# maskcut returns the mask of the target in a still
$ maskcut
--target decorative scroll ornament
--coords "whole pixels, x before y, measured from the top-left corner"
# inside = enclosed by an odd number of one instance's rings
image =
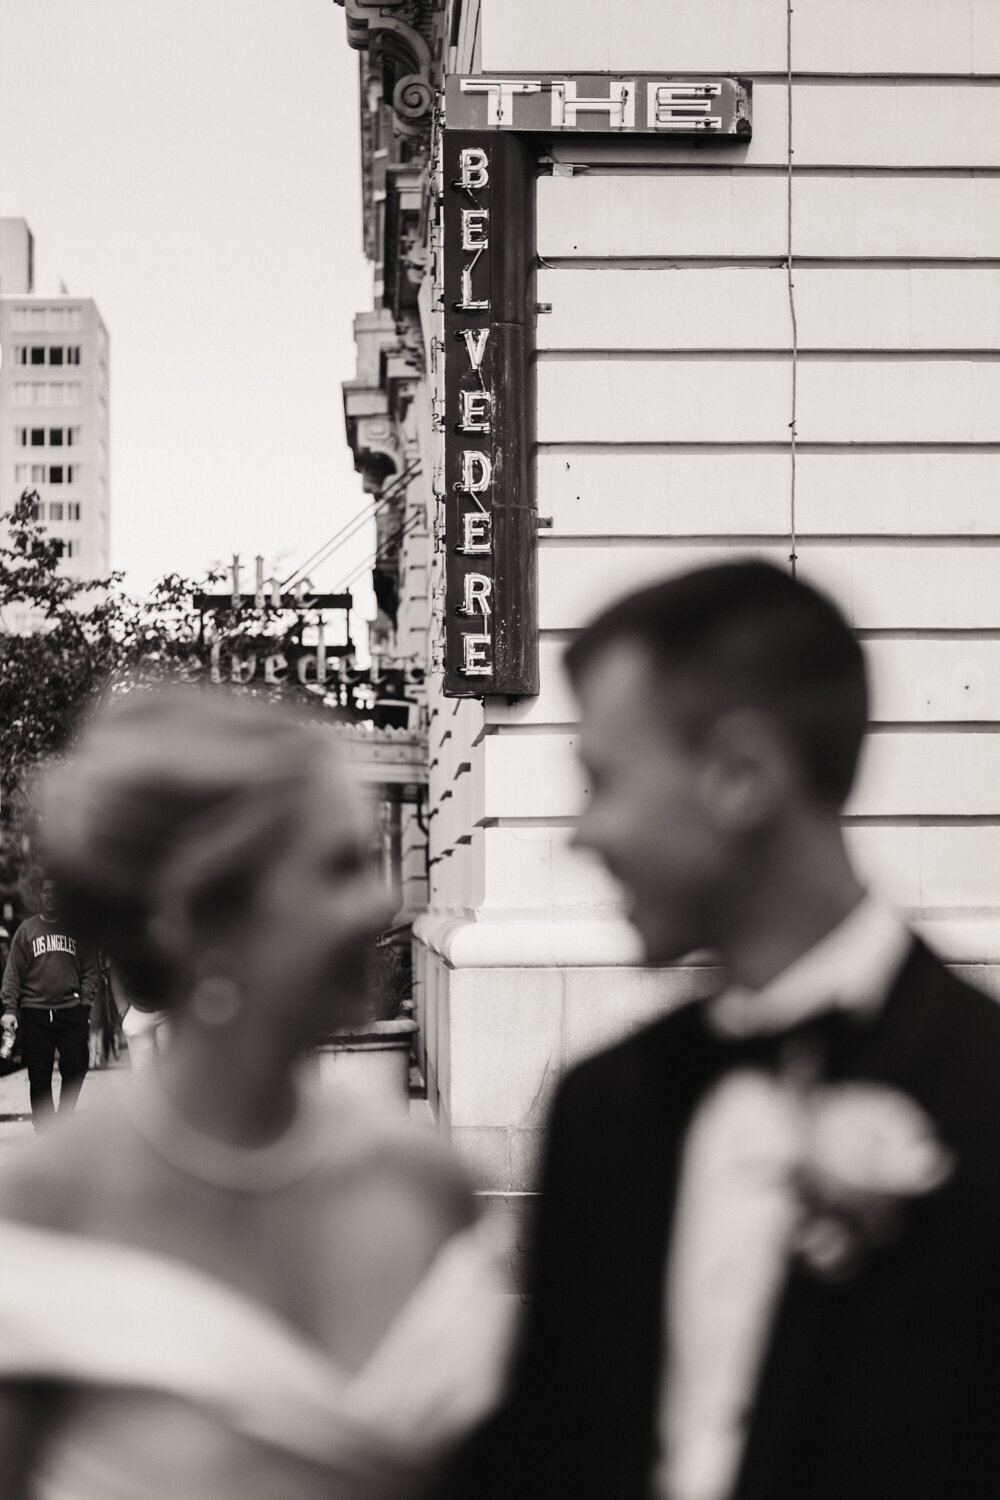
[[[384,85],[384,97],[392,103],[398,133],[409,136],[421,136],[429,125],[434,101],[434,86],[431,76],[433,61],[432,46],[436,40],[437,16],[441,9],[441,0],[335,0],[346,9],[348,42],[354,49],[367,52],[372,66],[382,70]]]
[[[428,77],[418,73],[412,73],[401,78],[397,83],[393,92],[393,109],[399,120],[409,125],[422,125],[429,116],[433,105],[434,91]]]

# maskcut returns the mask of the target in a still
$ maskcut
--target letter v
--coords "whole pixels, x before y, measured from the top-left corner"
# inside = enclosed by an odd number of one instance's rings
[[[485,352],[490,330],[488,328],[480,330],[465,329],[460,332],[465,344],[472,369],[478,371],[481,367]]]

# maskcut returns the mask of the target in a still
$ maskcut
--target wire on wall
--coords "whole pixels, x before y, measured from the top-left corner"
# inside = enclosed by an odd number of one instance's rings
[[[789,425],[790,480],[789,559],[793,578],[796,574],[797,562],[796,466],[798,371],[798,337],[793,258],[793,141],[792,2],[787,0],[786,37],[787,151],[786,155],[787,217],[786,272],[791,334],[791,419]]]

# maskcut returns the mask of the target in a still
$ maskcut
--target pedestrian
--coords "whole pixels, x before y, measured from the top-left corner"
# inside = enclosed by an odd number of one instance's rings
[[[713,953],[728,973],[721,994],[687,1005],[571,1070],[557,1091],[543,1171],[527,1337],[510,1410],[479,1442],[458,1494],[589,1500],[885,1500],[985,1500],[1000,1493],[1000,1193],[1000,1008],[954,975],[857,879],[840,823],[867,724],[862,649],[832,603],[787,572],[756,561],[710,567],[649,588],[609,609],[570,646],[567,664],[581,703],[580,745],[588,793],[576,836],[621,880],[650,964],[676,963],[696,951]]]
[[[120,974],[112,973],[109,968],[109,979],[114,1004],[119,1013],[121,1028],[126,1040],[130,1068],[133,1073],[139,1072],[151,1064],[167,1043],[169,1032],[169,1019],[164,1009],[147,1009],[137,1004]]]
[[[21,1054],[28,1073],[30,1105],[35,1131],[46,1127],[53,1115],[52,1077],[57,1052],[60,1077],[59,1114],[73,1112],[89,1065],[89,1035],[90,1013],[97,986],[97,959],[67,928],[60,916],[58,884],[48,873],[39,882],[40,912],[20,923],[13,939],[0,990],[3,1029],[8,1038],[19,1031]]]
[[[358,796],[337,767],[331,735],[256,702],[188,688],[131,693],[104,710],[42,793],[45,838],[70,913],[135,996],[170,1013],[171,1042],[134,1078],[60,1132],[26,1148],[0,1178],[0,1267],[14,1292],[0,1299],[0,1495],[137,1500],[374,1500],[417,1500],[446,1454],[500,1395],[509,1309],[463,1173],[427,1133],[382,1119],[345,1090],[316,1094],[303,1077],[302,1059],[322,1035],[363,1013],[369,952],[393,907],[372,867]]]

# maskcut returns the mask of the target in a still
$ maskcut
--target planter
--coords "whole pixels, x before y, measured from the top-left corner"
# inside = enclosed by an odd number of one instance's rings
[[[362,1030],[335,1032],[317,1047],[320,1087],[344,1087],[367,1100],[380,1113],[406,1118],[409,1107],[409,1076],[411,1045],[418,1027],[414,1019],[402,1018],[371,1023]]]

